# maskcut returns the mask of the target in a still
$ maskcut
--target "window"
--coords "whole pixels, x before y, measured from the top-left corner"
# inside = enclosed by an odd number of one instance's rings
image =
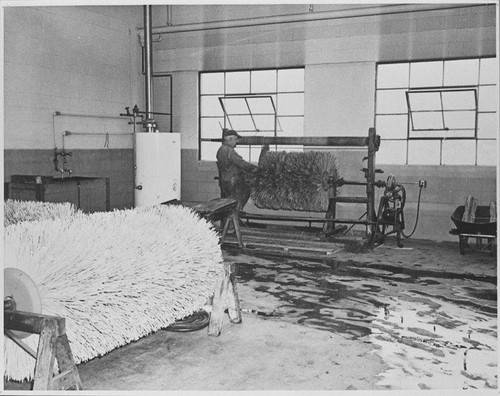
[[[200,73],[199,79],[200,101],[200,149],[199,156],[200,160],[214,161],[220,144],[211,140],[221,138],[222,128],[230,128],[236,130],[241,136],[303,136],[304,112],[304,68],[293,68],[291,69],[274,69]],[[257,161],[260,153],[260,147],[238,145],[236,149],[242,157],[249,161]]]
[[[496,144],[498,129],[498,97],[497,84],[498,68],[496,58],[469,59],[383,64],[377,64],[375,126],[382,140],[379,152],[377,156],[378,162],[386,164],[454,165],[497,165]]]

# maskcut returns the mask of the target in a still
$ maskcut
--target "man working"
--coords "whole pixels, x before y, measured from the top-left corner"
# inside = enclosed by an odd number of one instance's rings
[[[223,142],[216,155],[219,174],[219,183],[222,198],[234,198],[238,203],[237,207],[238,211],[242,210],[250,196],[250,188],[245,180],[245,173],[255,170],[256,166],[246,161],[236,152],[234,148],[237,144],[238,140],[241,136],[236,131],[228,129],[223,129]]]

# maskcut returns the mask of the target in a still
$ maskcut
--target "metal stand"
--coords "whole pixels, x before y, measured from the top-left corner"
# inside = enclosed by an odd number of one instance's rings
[[[6,335],[33,357],[36,359],[34,377],[33,390],[82,390],[82,385],[81,380],[71,350],[65,330],[65,319],[58,317],[11,310],[4,310],[4,331]],[[40,335],[38,347],[36,352],[24,343],[13,331],[18,331]],[[59,372],[54,374],[56,358],[59,368]]]
[[[491,256],[495,256],[496,252],[496,235],[491,235],[476,233],[462,233],[455,229],[450,230],[450,234],[454,235],[458,235],[459,239],[459,250],[462,255],[469,251],[480,252],[488,252]],[[471,245],[468,243],[470,238],[475,239],[475,244]],[[484,239],[487,243],[482,243]]]
[[[383,172],[375,168],[375,155],[378,150],[380,143],[380,138],[376,133],[375,128],[369,128],[368,137],[324,137],[320,136],[314,137],[272,137],[250,136],[242,137],[238,143],[242,145],[270,145],[274,144],[283,145],[295,145],[329,147],[367,147],[367,167],[360,170],[364,173],[365,181],[348,181],[341,179],[331,182],[331,188],[328,208],[325,217],[322,221],[324,223],[323,230],[325,234],[330,234],[334,232],[336,223],[350,224],[361,224],[366,226],[366,235],[369,240],[375,231],[375,187],[384,187],[384,182],[375,182],[375,174]],[[336,217],[336,203],[366,204],[366,215],[365,220],[357,219],[340,219]],[[338,197],[334,189],[343,185],[355,185],[364,186],[366,189],[364,196],[351,197]],[[318,222],[319,218],[304,217],[270,216],[270,220]],[[240,218],[253,219],[265,219],[265,215],[253,215],[245,213],[240,213]],[[218,139],[210,139],[214,141]]]

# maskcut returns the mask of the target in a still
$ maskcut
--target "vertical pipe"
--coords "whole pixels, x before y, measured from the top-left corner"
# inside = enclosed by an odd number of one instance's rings
[[[375,155],[377,150],[376,141],[376,132],[375,128],[369,128],[368,144],[367,173],[367,185],[366,189],[367,197],[367,221],[374,221],[375,215],[375,184],[374,186],[375,178]],[[369,240],[375,232],[374,225],[367,225],[367,236]]]
[[[151,88],[152,80],[152,43],[151,45],[152,37],[151,12],[152,5],[144,5],[144,24],[145,52],[145,103],[146,107],[145,111],[146,115],[146,124],[147,132],[153,132],[153,123],[149,121],[152,119],[151,113],[152,101],[152,92]]]

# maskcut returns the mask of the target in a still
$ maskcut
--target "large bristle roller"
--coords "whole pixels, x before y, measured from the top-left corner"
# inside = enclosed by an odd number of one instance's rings
[[[258,169],[248,177],[248,181],[251,187],[251,198],[255,205],[260,208],[276,210],[295,210],[300,211],[323,212],[327,210],[329,198],[329,182],[330,176],[334,180],[339,178],[335,156],[329,152],[310,151],[306,152],[281,152],[268,152],[261,157]]]
[[[79,214],[63,219],[25,222],[10,226],[5,231],[5,266],[20,268],[35,282],[41,298],[43,314],[66,318],[66,329],[74,357],[77,363],[89,360],[165,327],[203,307],[223,277],[223,260],[216,232],[208,222],[200,218],[188,208],[170,206],[158,206],[146,209],[118,211],[88,215]],[[19,381],[33,378],[34,359],[6,337],[4,352],[6,378]],[[33,335],[23,340],[33,349],[37,348],[38,336]]]
[[[22,201],[7,199],[4,204],[4,227],[24,221],[37,221],[41,220],[68,217],[74,215],[77,211],[73,204],[69,203],[57,203],[33,201]]]

